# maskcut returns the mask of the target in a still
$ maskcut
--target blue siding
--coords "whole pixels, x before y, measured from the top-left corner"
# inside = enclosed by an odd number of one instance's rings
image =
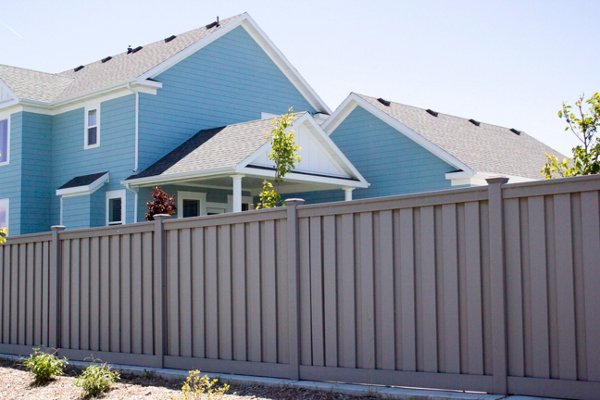
[[[91,209],[91,202],[90,195],[80,195],[82,196],[66,197],[63,200],[63,225],[70,229],[86,228],[90,227]]]
[[[0,199],[9,198],[9,235],[17,235],[21,234],[21,191],[20,178],[22,174],[22,138],[23,112],[15,113],[10,116],[10,144],[9,165],[0,166]]]
[[[52,197],[51,224],[59,223],[59,198],[53,194],[56,189],[74,177],[109,170],[109,181],[102,189],[107,190],[123,189],[121,181],[132,174],[134,166],[134,111],[135,103],[133,94],[101,103],[100,110],[100,147],[84,150],[84,107],[55,116],[52,135],[52,146],[53,168],[51,184]],[[133,222],[133,215],[132,208],[128,207],[127,222]],[[99,217],[93,221],[95,226],[98,222]],[[66,228],[72,228],[64,220]],[[105,214],[103,206],[101,213]],[[88,224],[92,222],[88,219]]]
[[[429,191],[447,189],[451,187],[451,182],[445,179],[445,174],[456,170],[456,168],[446,163],[390,126],[358,106],[336,129],[330,137],[371,185],[368,189],[356,189],[353,193],[353,198],[358,199]],[[308,203],[339,201],[344,199],[342,190],[322,192],[304,193],[297,195],[305,198]]]
[[[192,55],[158,76],[157,80],[163,83],[163,88],[158,90],[158,95],[140,94],[140,169],[142,170],[200,130],[251,120],[260,119],[260,112],[283,113],[291,106],[297,111],[315,111],[293,85],[267,56],[241,26]]]
[[[48,231],[50,227],[49,205],[53,196],[51,190],[50,183],[52,175],[51,171],[51,144],[52,116],[23,112],[22,147],[22,174],[23,178],[21,184],[22,201],[21,234],[32,233],[42,231]]]

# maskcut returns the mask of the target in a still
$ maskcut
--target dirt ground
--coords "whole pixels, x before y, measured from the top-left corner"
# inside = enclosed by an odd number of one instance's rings
[[[75,376],[81,371],[77,368],[69,367],[64,376],[60,376],[55,380],[45,385],[40,386],[34,385],[32,376],[23,367],[19,362],[0,360],[0,399],[18,399],[37,400],[66,399],[83,399],[81,389],[74,385]],[[159,377],[127,375],[123,374],[115,387],[100,398],[105,399],[177,399],[183,380],[166,380]],[[323,392],[291,388],[275,388],[263,386],[237,385],[231,388],[228,394],[223,398],[228,400],[245,399],[278,399],[285,400],[290,399],[313,400],[374,400],[376,397],[359,397],[327,392]]]

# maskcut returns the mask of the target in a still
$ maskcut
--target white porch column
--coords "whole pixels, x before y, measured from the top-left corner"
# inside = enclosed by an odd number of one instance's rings
[[[243,175],[234,175],[230,177],[233,179],[233,197],[232,212],[242,212],[242,181]]]
[[[343,188],[345,195],[345,201],[350,201],[354,198],[353,197],[352,193],[355,188],[350,188],[347,187]]]

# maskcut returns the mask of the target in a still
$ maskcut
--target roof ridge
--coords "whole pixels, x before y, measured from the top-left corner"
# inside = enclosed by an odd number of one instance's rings
[[[468,121],[475,118],[470,118],[458,116],[453,114],[449,114],[436,110],[432,110],[441,115],[448,117],[466,121],[466,122],[470,122]],[[392,103],[400,106],[407,107],[419,110],[426,112],[427,109],[420,107],[403,103],[398,102],[391,100],[385,99]],[[486,122],[476,119],[479,123],[490,126],[504,129],[508,130],[513,129],[505,126]],[[377,101],[375,97],[354,92],[351,92],[361,97],[368,98]],[[523,134],[527,134],[525,131],[518,129]]]
[[[192,29],[176,34],[177,37],[195,32],[203,29],[208,30],[207,27],[209,25],[204,25],[196,28]],[[241,17],[244,13],[233,16],[224,19],[219,21],[220,24],[226,24],[235,19]],[[143,48],[154,45],[159,44],[164,41],[164,38],[141,45]],[[56,73],[57,75],[62,76],[69,76],[66,74],[73,73],[73,68],[69,68],[69,69]],[[85,67],[96,64],[101,63],[105,57],[86,64],[81,64]],[[120,52],[110,55],[111,58],[113,58],[124,55],[128,55],[127,51]],[[179,51],[182,51],[198,41],[194,41]]]

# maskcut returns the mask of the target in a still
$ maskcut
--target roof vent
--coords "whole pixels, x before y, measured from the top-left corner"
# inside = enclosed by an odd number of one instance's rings
[[[127,54],[130,54],[133,50],[130,44],[127,49]]]
[[[480,122],[476,120],[472,119],[469,119],[469,122],[476,126],[480,126]]]
[[[168,43],[173,40],[177,37],[176,35],[172,35],[164,39],[164,42],[167,43]]]
[[[84,67],[85,66],[81,65],[79,66],[75,68],[74,67],[74,72],[77,72],[83,69]]]
[[[382,98],[378,98],[377,100],[382,104],[388,107],[391,105],[391,102],[386,100]]]
[[[102,63],[106,63],[108,61],[112,59],[112,58],[113,57],[109,56],[104,58],[101,60]]]
[[[143,46],[139,46],[135,48],[131,51],[132,54],[137,52],[141,50],[142,48],[143,50]]]
[[[427,109],[426,112],[435,117],[439,117],[438,116],[439,113],[430,109]]]
[[[206,29],[210,29],[214,27],[219,27],[220,25],[219,17],[217,15],[216,21],[213,22],[205,26]]]
[[[514,128],[512,128],[509,130],[515,134],[520,135],[521,133],[522,132]]]

